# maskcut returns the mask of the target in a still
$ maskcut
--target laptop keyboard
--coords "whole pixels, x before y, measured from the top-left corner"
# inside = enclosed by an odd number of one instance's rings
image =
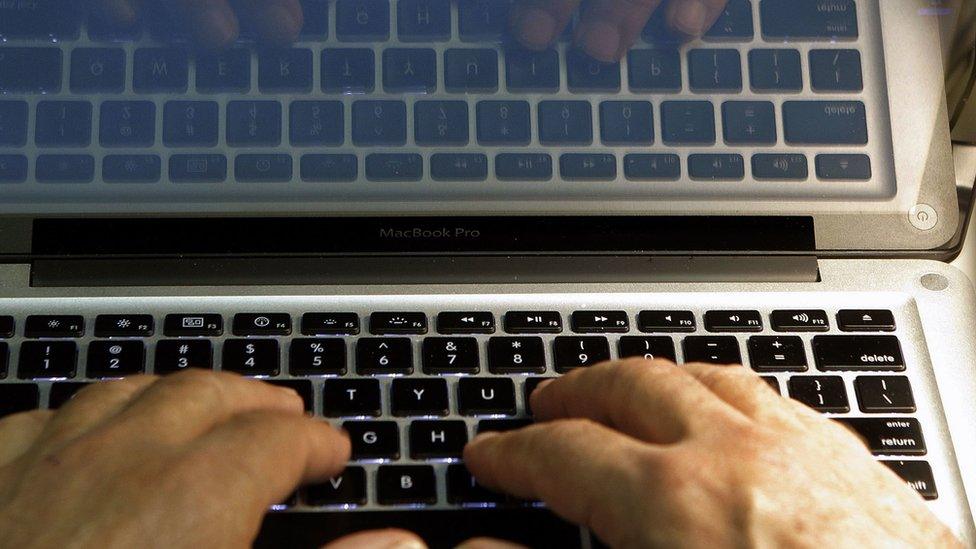
[[[114,30],[57,1],[0,3],[0,183],[12,200],[168,197],[199,200],[290,198],[345,199],[369,197],[522,197],[595,191],[605,197],[650,198],[670,193],[829,195],[876,195],[890,192],[890,161],[885,94],[875,1],[831,1],[832,10],[815,10],[817,2],[802,4],[809,14],[797,16],[795,2],[783,0],[731,0],[721,19],[703,40],[683,45],[672,39],[658,15],[649,23],[641,41],[620,64],[598,63],[572,48],[567,34],[554,49],[534,53],[512,46],[506,30],[512,3],[508,0],[304,0],[306,24],[299,42],[286,49],[260,49],[245,37],[232,48],[211,54],[192,50],[164,13],[151,13],[145,25]]]
[[[527,397],[540,381],[615,358],[654,357],[681,362],[742,363],[760,373],[778,391],[848,425],[863,437],[871,451],[928,499],[939,497],[917,412],[917,404],[894,313],[889,310],[706,310],[570,310],[416,311],[265,313],[76,314],[0,316],[0,415],[38,408],[58,409],[80,389],[100,380],[144,373],[168,374],[194,368],[232,371],[296,389],[309,411],[349,431],[354,455],[347,471],[323,484],[307,487],[276,509],[432,508],[533,506],[489,491],[474,482],[461,461],[463,447],[477,432],[516,429],[532,422]]]

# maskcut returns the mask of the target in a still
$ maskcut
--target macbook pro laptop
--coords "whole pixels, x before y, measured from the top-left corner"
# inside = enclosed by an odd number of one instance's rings
[[[955,188],[941,50],[944,3],[921,0],[733,0],[705,38],[687,43],[672,38],[660,16],[653,17],[635,48],[618,64],[600,64],[573,49],[569,33],[547,52],[525,52],[506,37],[511,0],[303,0],[306,27],[292,48],[267,49],[247,39],[222,52],[198,52],[152,2],[143,24],[117,29],[87,17],[81,2],[3,0],[0,14],[0,413],[60,406],[85,384],[142,373],[167,374],[194,367],[227,370],[294,387],[310,412],[350,432],[354,454],[346,472],[322,485],[305,487],[269,512],[258,545],[313,546],[358,529],[397,526],[414,530],[438,548],[481,534],[550,548],[599,545],[587,532],[559,520],[540,503],[515,500],[480,488],[460,459],[464,443],[480,431],[518,428],[530,421],[525,397],[540,380],[610,359],[637,356],[736,364],[759,371],[777,390],[853,427],[881,460],[909,483],[966,544],[976,544],[972,510],[976,507],[976,300],[971,282],[943,262],[957,253],[963,223]]]

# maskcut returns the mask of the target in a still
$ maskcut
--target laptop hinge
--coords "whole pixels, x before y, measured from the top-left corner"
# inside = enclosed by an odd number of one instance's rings
[[[535,255],[531,256],[423,256],[303,258],[287,257],[229,258],[36,260],[32,265],[31,285],[39,287],[69,287],[298,285],[459,284],[714,282],[815,282],[819,280],[817,258],[809,255],[617,256],[593,255],[580,256]]]

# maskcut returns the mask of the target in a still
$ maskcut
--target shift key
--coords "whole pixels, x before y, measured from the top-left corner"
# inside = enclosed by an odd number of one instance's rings
[[[858,101],[788,101],[783,104],[783,115],[786,141],[791,144],[848,145],[863,145],[868,143],[868,135],[865,105]]]

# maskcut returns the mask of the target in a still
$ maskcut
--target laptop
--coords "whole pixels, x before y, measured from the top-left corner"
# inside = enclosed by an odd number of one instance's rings
[[[610,359],[635,356],[740,364],[760,372],[774,388],[857,430],[879,460],[905,479],[966,544],[976,544],[976,373],[976,299],[971,282],[944,262],[958,252],[963,216],[956,196],[941,58],[941,4],[918,0],[733,0],[704,39],[683,44],[654,16],[634,49],[617,65],[595,62],[572,48],[568,33],[548,52],[525,52],[507,37],[510,0],[303,0],[305,28],[294,46],[269,50],[246,38],[222,52],[198,52],[157,7],[132,28],[111,28],[68,1],[0,1],[0,412],[59,407],[85,384],[142,373],[168,374],[189,368],[222,369],[296,388],[311,412],[351,433],[353,458],[343,475],[300,491],[270,511],[257,543],[262,546],[315,546],[360,528],[397,526],[417,531],[435,548],[485,534],[534,546],[596,547],[600,541],[555,517],[539,502],[518,501],[480,487],[459,458],[465,442],[481,431],[519,428],[531,420],[525,397],[540,380]]]

